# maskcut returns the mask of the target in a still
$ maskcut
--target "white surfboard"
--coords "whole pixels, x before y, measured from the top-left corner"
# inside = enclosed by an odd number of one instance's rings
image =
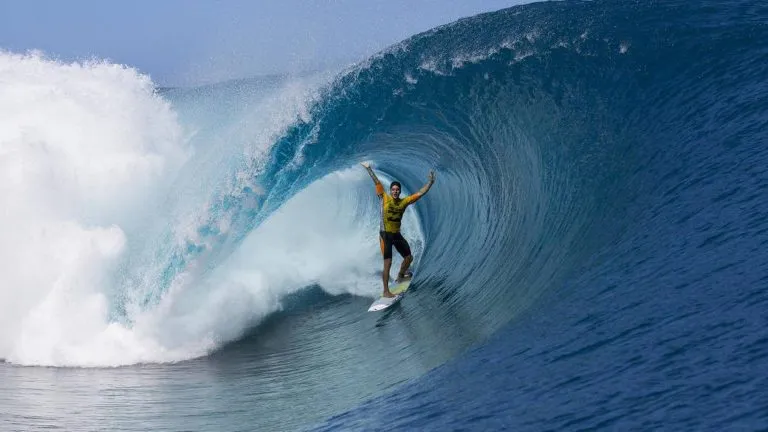
[[[400,283],[394,286],[389,290],[396,296],[391,298],[385,297],[381,297],[372,303],[368,310],[369,312],[373,312],[385,310],[393,306],[401,300],[404,296],[410,285],[411,281],[410,279]]]

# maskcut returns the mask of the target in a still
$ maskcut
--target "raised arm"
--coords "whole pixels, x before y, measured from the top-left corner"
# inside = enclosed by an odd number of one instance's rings
[[[370,165],[370,163],[365,162],[361,162],[361,164],[366,170],[374,182],[376,186],[376,191],[379,196],[383,195],[384,191],[384,190],[383,186],[373,170]]]
[[[412,195],[408,197],[408,204],[415,202],[428,192],[434,183],[435,181],[435,174],[433,170],[430,170],[428,177],[428,181],[419,191]]]
[[[375,184],[381,184],[380,180],[377,177],[370,165],[370,163],[365,162],[361,162],[360,165],[363,166],[371,177]]]
[[[429,174],[428,175],[428,182],[417,192],[422,195],[423,195],[427,193],[435,182],[435,174],[433,170],[430,170]]]

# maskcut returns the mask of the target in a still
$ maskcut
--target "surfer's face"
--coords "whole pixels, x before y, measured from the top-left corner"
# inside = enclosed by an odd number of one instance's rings
[[[396,185],[395,185],[390,188],[391,196],[396,199],[399,198],[400,192],[400,187]]]

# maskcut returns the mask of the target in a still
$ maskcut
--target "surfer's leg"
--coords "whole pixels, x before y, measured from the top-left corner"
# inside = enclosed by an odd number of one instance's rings
[[[383,297],[393,297],[394,295],[390,292],[388,287],[392,260],[392,243],[391,234],[381,231],[380,232],[380,243],[383,259],[384,266],[382,274],[383,290]]]
[[[401,265],[400,270],[398,274],[397,283],[408,279],[412,276],[412,273],[408,272],[409,267],[413,260],[412,255],[407,255],[404,259]]]
[[[392,243],[400,255],[404,258],[398,273],[397,283],[410,278],[411,274],[407,272],[413,260],[410,247],[408,243],[400,233],[396,233],[393,237]]]
[[[388,282],[389,284],[389,278],[392,260],[393,259],[389,258],[384,260],[384,267],[382,275],[383,287],[383,297],[391,297],[395,296],[389,291]]]

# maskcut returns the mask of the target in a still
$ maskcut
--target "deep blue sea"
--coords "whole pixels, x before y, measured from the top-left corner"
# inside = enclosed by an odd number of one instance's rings
[[[0,122],[0,195],[3,200],[0,294],[0,430],[218,431],[353,430],[485,431],[490,430],[768,430],[768,118],[768,3],[754,0],[706,1],[577,1],[533,3],[468,18],[416,35],[344,70],[238,80],[192,88],[156,88],[148,78],[128,68],[102,63],[70,65],[35,55],[0,54],[0,91],[11,108]],[[383,181],[400,180],[407,195],[421,188],[433,168],[438,179],[430,192],[407,211],[402,230],[415,253],[413,284],[403,302],[383,313],[365,312],[381,290],[377,197],[361,162],[370,161]]]

